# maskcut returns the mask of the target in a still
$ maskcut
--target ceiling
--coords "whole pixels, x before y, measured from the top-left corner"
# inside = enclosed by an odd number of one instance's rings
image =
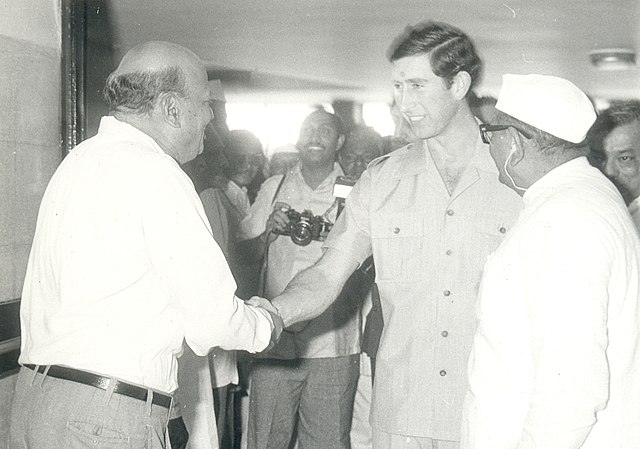
[[[206,62],[212,78],[223,78],[229,100],[239,100],[305,98],[316,101],[344,98],[362,101],[388,101],[390,92],[389,67],[385,54],[391,42],[408,25],[430,19],[448,22],[461,28],[472,37],[485,64],[485,75],[478,89],[480,95],[497,95],[503,73],[534,73],[551,74],[569,78],[597,100],[640,96],[640,69],[620,71],[600,71],[590,65],[588,53],[593,50],[614,47],[640,49],[640,1],[634,0],[291,0],[110,0],[108,4],[116,60],[132,45],[148,40],[164,40],[176,42],[193,50]]]

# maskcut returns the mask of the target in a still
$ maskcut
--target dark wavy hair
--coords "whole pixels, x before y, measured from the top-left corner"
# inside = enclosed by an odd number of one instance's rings
[[[140,71],[121,74],[111,73],[108,78],[103,93],[104,98],[111,111],[116,111],[139,114],[144,114],[150,111],[161,94],[166,93],[174,93],[181,96],[186,97],[186,76],[180,67],[169,67],[161,70],[149,71]]]
[[[614,103],[607,109],[600,113],[589,131],[588,136],[589,145],[593,151],[604,152],[604,140],[615,128],[632,123],[637,122],[640,127],[640,100],[627,100]]]
[[[429,54],[431,68],[434,74],[444,79],[450,87],[454,77],[461,71],[467,72],[471,78],[471,87],[468,92],[479,82],[482,74],[482,62],[475,49],[473,42],[463,31],[446,23],[431,21],[426,21],[413,26],[408,26],[403,33],[394,40],[388,52],[388,59],[392,62],[405,57]]]

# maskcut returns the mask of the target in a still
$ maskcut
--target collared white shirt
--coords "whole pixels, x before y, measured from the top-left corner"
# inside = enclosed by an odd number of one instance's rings
[[[465,402],[462,449],[531,449],[535,448],[632,449],[640,444],[640,249],[638,236],[620,195],[606,178],[582,157],[557,167],[531,186],[524,195],[525,208],[504,242],[487,262],[478,301],[478,328],[469,365],[469,391]]]
[[[190,180],[175,161],[164,152],[151,137],[113,117],[104,117],[97,135],[81,144],[66,157],[52,178],[43,198],[25,280],[21,309],[22,341],[21,363],[62,365],[110,376],[166,392],[176,390],[177,355],[181,350],[184,339],[198,355],[204,355],[214,346],[230,349],[262,350],[268,343],[273,326],[267,311],[246,305],[234,295],[236,285],[220,249],[214,240],[201,202]]]
[[[480,277],[486,258],[500,243],[521,209],[521,198],[498,181],[498,173],[487,148],[478,136],[473,156],[453,192],[449,194],[431,157],[425,140],[399,149],[371,163],[347,198],[345,210],[324,244],[361,263],[373,253],[384,324],[376,359],[376,372],[372,408],[372,426],[392,434],[458,441],[462,402],[466,388],[466,365],[475,330],[475,303]]]
[[[337,300],[325,313],[310,322],[303,331],[294,334],[284,333],[275,348],[268,353],[269,357],[286,358],[317,358],[345,356],[360,353],[360,320],[357,301]],[[276,191],[282,179],[282,175],[271,177],[264,182],[249,213],[239,226],[238,239],[243,240],[255,238],[264,232],[267,220],[273,210],[274,198],[276,202],[284,202],[300,213],[308,209],[315,215],[322,215],[329,210],[328,218],[335,222],[337,211],[337,204],[333,195],[333,187],[336,177],[344,175],[340,167],[336,162],[333,170],[315,190],[310,187],[303,178],[299,163],[286,174],[285,179],[276,195]],[[293,243],[290,237],[281,235],[269,246],[265,287],[265,296],[270,299],[280,294],[295,275],[314,264],[322,255],[322,241],[314,241],[304,247]]]

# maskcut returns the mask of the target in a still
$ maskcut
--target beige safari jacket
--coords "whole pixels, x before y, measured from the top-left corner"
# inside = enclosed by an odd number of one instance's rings
[[[360,262],[373,253],[384,318],[384,327],[376,362],[376,373],[372,409],[372,423],[375,428],[389,433],[458,441],[463,399],[467,386],[467,362],[475,331],[475,303],[482,271],[487,256],[497,248],[522,208],[522,198],[498,181],[498,173],[487,148],[478,137],[476,149],[453,194],[449,194],[429,153],[426,142],[408,145],[373,162],[348,197],[346,208],[324,244]]]

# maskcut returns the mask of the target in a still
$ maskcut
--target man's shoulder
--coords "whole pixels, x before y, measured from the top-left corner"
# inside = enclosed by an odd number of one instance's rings
[[[414,142],[375,159],[369,164],[367,170],[372,178],[392,179],[410,176],[424,170],[425,166],[425,159],[419,142]]]
[[[418,148],[418,143],[410,143],[393,151],[389,153],[372,160],[368,167],[372,167],[381,166],[386,163],[391,163],[391,164],[403,162],[406,158],[410,158],[415,156],[416,151]]]

